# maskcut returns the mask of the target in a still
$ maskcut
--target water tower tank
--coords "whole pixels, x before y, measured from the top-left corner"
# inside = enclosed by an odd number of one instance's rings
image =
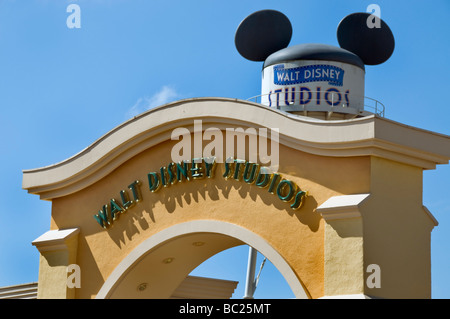
[[[247,59],[253,61],[264,61],[262,73],[262,93],[253,99],[267,106],[291,113],[326,119],[344,119],[373,114],[365,110],[366,99],[364,95],[365,66],[381,64],[390,58],[393,52],[395,43],[391,30],[383,20],[368,13],[353,13],[342,19],[337,28],[337,37],[340,47],[331,45],[314,43],[300,44],[288,47],[292,34],[292,26],[289,20],[283,13],[273,10],[261,10],[251,14],[243,20],[236,31],[235,42],[238,52]],[[375,113],[381,115],[377,109],[377,100],[369,99],[375,102]],[[375,24],[367,23],[373,19],[377,20]]]
[[[268,106],[290,112],[300,111],[317,112],[327,112],[331,110],[340,113],[358,114],[364,110],[364,88],[365,66],[361,59],[353,53],[344,49],[330,45],[322,44],[301,44],[288,47],[271,54],[264,62],[262,74],[262,82],[261,103]]]

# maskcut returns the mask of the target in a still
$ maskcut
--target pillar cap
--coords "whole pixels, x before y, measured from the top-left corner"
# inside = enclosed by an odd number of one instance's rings
[[[75,236],[80,232],[80,228],[72,228],[70,229],[56,230],[52,230],[48,231],[33,241],[32,243],[40,252],[49,251],[59,250],[63,250],[67,249],[67,240]]]

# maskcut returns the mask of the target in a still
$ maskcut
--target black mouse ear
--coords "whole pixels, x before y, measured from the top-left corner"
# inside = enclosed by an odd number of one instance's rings
[[[271,54],[288,46],[292,36],[292,27],[290,21],[283,13],[273,10],[261,10],[253,13],[243,20],[238,27],[235,36],[235,44],[238,51],[244,58],[253,61],[263,61]]]
[[[394,37],[388,25],[383,20],[368,13],[354,13],[347,16],[339,23],[337,31],[337,37],[340,47],[352,52],[361,58],[365,65],[378,65],[388,60],[394,51],[395,43]]]

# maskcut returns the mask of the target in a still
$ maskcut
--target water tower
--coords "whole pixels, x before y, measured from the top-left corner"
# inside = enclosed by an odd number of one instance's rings
[[[292,34],[292,27],[288,18],[282,13],[272,10],[261,10],[250,15],[242,21],[237,30],[235,40],[236,48],[243,57],[252,61],[264,61],[262,73],[262,92],[254,100],[268,106],[288,112],[324,119],[343,119],[359,117],[374,113],[384,116],[384,106],[379,102],[364,96],[365,65],[376,65],[385,62],[392,54],[395,44],[392,32],[384,21],[367,13],[353,13],[344,18],[338,25],[337,36],[340,47],[326,44],[314,43],[300,44],[288,47]],[[369,19],[378,19],[379,23],[371,28],[368,24]]]

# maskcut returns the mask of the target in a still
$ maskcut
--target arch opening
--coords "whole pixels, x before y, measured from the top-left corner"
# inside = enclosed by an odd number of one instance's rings
[[[152,236],[144,241],[129,254],[114,270],[107,279],[95,298],[153,298],[164,299],[169,298],[182,281],[201,263],[220,252],[230,248],[245,244],[252,246],[271,261],[285,279],[296,298],[308,299],[308,293],[292,269],[279,253],[262,238],[253,232],[233,224],[224,222],[207,220],[200,220],[182,223],[172,226]]]
[[[249,249],[249,245],[241,245],[224,250],[209,258],[192,271],[188,276],[197,276],[209,278],[214,278],[238,282],[231,299],[242,299],[245,295],[245,290],[246,286]],[[253,295],[253,299],[291,299],[295,297],[291,289],[285,279],[269,259],[265,259],[264,255],[258,252],[255,267],[255,279],[259,276],[258,283]]]

